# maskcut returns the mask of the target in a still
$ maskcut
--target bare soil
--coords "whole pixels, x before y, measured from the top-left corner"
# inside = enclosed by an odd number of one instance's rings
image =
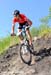
[[[28,65],[22,62],[20,56],[19,52],[20,48],[20,46],[21,45],[17,44],[11,47],[5,52],[1,55],[0,56],[0,75],[51,75],[51,38],[46,39],[42,38],[39,39],[35,40],[37,41],[33,41],[34,49],[35,53],[36,54],[32,56],[36,58],[35,59],[36,63],[34,64]]]

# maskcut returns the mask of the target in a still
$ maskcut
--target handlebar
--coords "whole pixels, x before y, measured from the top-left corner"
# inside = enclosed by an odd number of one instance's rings
[[[15,33],[11,33],[11,36],[16,36],[16,34]]]

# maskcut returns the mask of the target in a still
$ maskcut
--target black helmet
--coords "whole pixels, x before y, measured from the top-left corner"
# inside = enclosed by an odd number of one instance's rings
[[[14,15],[16,16],[20,14],[19,10],[15,10],[13,14]]]

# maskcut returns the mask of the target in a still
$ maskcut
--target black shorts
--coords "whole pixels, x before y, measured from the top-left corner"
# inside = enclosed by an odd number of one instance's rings
[[[26,22],[22,23],[24,24],[19,23],[19,25],[18,29],[22,29],[24,25],[27,27],[30,25]]]

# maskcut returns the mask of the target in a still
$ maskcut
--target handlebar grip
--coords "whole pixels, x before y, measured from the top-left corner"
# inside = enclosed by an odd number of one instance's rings
[[[11,36],[16,36],[15,32],[14,34],[11,34]]]

